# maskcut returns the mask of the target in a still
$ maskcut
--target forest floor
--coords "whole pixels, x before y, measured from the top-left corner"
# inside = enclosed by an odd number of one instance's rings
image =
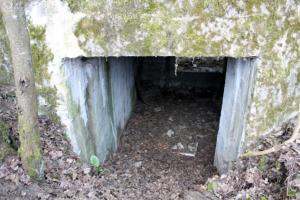
[[[159,200],[178,199],[193,200],[210,199],[267,200],[300,199],[300,139],[276,152],[263,156],[237,160],[232,170],[226,174],[219,176],[213,166],[213,161],[218,121],[218,111],[212,107],[210,103],[206,101],[178,95],[166,97],[153,93],[151,98],[146,98],[148,105],[138,103],[136,108],[120,140],[120,145],[117,152],[110,156],[103,166],[103,172],[97,173],[93,167],[79,161],[78,156],[73,153],[64,131],[64,127],[54,123],[45,117],[39,117],[43,157],[45,162],[44,181],[37,183],[32,181],[23,170],[21,162],[17,155],[8,156],[0,165],[0,199],[105,199],[109,200],[126,199],[152,199]],[[18,145],[17,128],[17,119],[13,89],[8,87],[0,86],[0,122],[7,124],[10,137],[16,149]],[[253,150],[263,150],[287,140],[293,131],[295,118],[275,130],[272,134],[258,140]],[[199,145],[194,157],[195,143]]]
[[[205,183],[207,179],[217,173],[213,165],[214,152],[219,115],[210,102],[206,100],[199,100],[190,96],[172,94],[165,96],[156,91],[147,100],[148,105],[138,102],[136,107],[121,138],[118,150],[108,158],[104,165],[101,173],[97,173],[95,169],[87,164],[80,162],[78,156],[73,153],[62,126],[54,123],[45,117],[39,117],[43,157],[45,162],[44,182],[36,183],[31,181],[24,171],[20,160],[16,155],[8,156],[3,163],[0,163],[0,199],[106,199],[110,200],[117,199],[184,199],[186,191],[195,190]],[[0,91],[0,120],[8,125],[10,137],[14,142],[15,146],[18,147],[17,124],[17,118],[15,104],[15,99],[12,88],[1,86]]]

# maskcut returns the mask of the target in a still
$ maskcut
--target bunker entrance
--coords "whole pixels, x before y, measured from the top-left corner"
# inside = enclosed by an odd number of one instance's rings
[[[143,58],[137,58],[136,63],[135,82],[137,94],[137,99],[135,108],[121,137],[117,153],[108,163],[121,161],[138,169],[138,173],[144,173],[144,170],[150,170],[149,175],[151,179],[158,177],[164,172],[166,177],[171,177],[178,183],[188,186],[205,182],[207,178],[213,175],[216,171],[213,165],[216,141],[225,80],[227,58],[186,58],[164,57],[147,57]]]
[[[172,178],[180,184],[200,183],[204,181],[215,172],[214,165],[220,174],[230,169],[231,163],[242,153],[245,140],[245,132],[255,74],[255,58],[199,57],[194,58],[174,57],[104,57],[100,58],[87,58],[65,59],[63,68],[72,101],[67,105],[71,118],[69,129],[70,138],[75,151],[88,163],[91,155],[96,155],[109,168],[121,167],[125,172],[127,168],[136,169],[135,173],[143,178],[152,177],[161,177],[163,172],[165,177]]]

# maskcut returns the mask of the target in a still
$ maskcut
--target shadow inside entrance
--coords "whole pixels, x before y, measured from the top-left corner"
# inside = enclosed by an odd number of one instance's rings
[[[113,187],[121,193],[134,193],[134,195],[139,195],[143,199],[169,199],[173,195],[175,200],[181,196],[183,192],[199,184],[203,184],[211,176],[217,173],[213,163],[217,132],[219,121],[219,113],[212,101],[198,96],[192,92],[187,92],[186,90],[168,91],[162,92],[161,88],[152,87],[143,93],[147,104],[138,101],[135,110],[130,119],[125,130],[122,134],[118,150],[105,164],[105,168],[109,169],[112,173],[107,176],[107,184],[115,184]],[[115,177],[119,178],[117,182],[112,181]]]

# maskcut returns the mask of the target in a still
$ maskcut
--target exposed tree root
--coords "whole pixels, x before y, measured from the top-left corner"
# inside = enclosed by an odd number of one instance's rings
[[[251,151],[246,153],[241,156],[243,158],[252,157],[256,156],[260,156],[272,153],[278,151],[284,146],[288,145],[295,141],[299,136],[300,126],[300,106],[299,104],[299,109],[298,113],[297,122],[295,128],[291,137],[287,140],[281,144],[276,145],[268,149],[261,151],[255,152],[251,152]]]

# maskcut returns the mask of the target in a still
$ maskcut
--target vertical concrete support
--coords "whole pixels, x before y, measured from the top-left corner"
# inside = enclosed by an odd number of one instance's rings
[[[107,59],[103,58],[77,58],[75,59],[65,59],[63,65],[63,69],[66,83],[67,97],[68,122],[66,123],[68,130],[68,134],[75,152],[79,154],[83,160],[88,162],[91,155],[96,155],[103,162],[110,151],[115,151],[117,147],[119,133],[122,131],[126,123],[133,108],[134,94],[134,82],[133,63],[132,59],[122,60],[118,58],[111,58]]]
[[[245,128],[252,90],[254,82],[255,72],[255,58],[240,59],[236,59],[230,58],[228,60],[225,85],[219,129],[215,154],[215,159],[214,163],[220,173],[225,173],[231,167],[232,161],[236,160],[242,151],[245,138]]]
[[[134,74],[134,69],[133,64],[134,66],[133,58],[127,58],[121,57],[123,58],[108,58],[109,63],[109,67],[110,75],[109,77],[111,90],[111,100],[113,107],[113,119],[115,126],[115,134],[116,132],[115,138],[119,137],[119,133],[124,129],[127,122],[130,116],[133,107],[135,103],[135,97]]]

